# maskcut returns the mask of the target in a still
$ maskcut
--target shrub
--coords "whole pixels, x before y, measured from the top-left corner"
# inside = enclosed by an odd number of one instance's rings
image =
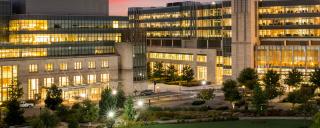
[[[198,106],[196,105],[201,105],[205,104],[205,101],[200,100],[202,101],[196,100],[198,101],[194,101],[193,100],[192,105]]]
[[[224,111],[229,109],[229,107],[227,106],[221,106],[217,108],[216,109],[216,110],[220,110]]]
[[[49,110],[46,109],[41,112],[40,116],[33,120],[31,124],[33,128],[52,128],[57,126],[59,122],[59,120],[57,116],[49,111]]]
[[[59,117],[61,121],[67,121],[67,118],[69,114],[69,109],[68,111],[69,108],[67,106],[61,105],[57,108],[56,113],[56,115]]]

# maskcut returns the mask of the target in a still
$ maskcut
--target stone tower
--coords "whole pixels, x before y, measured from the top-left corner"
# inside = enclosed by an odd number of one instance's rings
[[[242,69],[250,67],[250,68],[254,68],[254,47],[256,43],[257,32],[256,23],[257,16],[256,12],[257,4],[257,0],[232,0],[232,76],[234,79],[238,76]]]

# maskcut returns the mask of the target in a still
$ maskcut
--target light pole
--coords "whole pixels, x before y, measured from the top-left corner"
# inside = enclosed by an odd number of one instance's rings
[[[156,81],[153,81],[154,89],[154,93],[156,93],[156,83],[157,85]]]

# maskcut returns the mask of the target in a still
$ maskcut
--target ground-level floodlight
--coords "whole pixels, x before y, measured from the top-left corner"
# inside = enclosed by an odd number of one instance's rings
[[[110,111],[107,113],[107,117],[110,118],[114,118],[115,114],[115,113],[116,112]]]
[[[118,91],[117,93],[117,90],[113,90],[112,93],[112,95],[117,95]]]
[[[138,107],[143,107],[144,105],[144,101],[142,100],[138,100],[137,103]]]

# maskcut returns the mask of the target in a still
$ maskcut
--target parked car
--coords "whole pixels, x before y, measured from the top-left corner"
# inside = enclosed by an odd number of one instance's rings
[[[19,106],[22,108],[31,108],[35,106],[35,104],[33,103],[28,103],[25,101],[21,101]]]
[[[156,94],[152,91],[154,90],[144,90],[140,92],[140,96],[148,96]]]

